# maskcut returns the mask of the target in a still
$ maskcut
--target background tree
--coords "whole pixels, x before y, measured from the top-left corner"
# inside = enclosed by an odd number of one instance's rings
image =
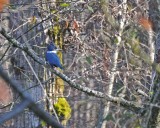
[[[48,101],[49,107],[53,112],[54,118],[58,120],[64,117],[65,113],[59,114],[57,110],[54,111],[54,103],[52,97],[64,98],[68,100],[72,110],[72,114],[68,123],[64,123],[69,127],[96,127],[100,128],[111,127],[158,127],[159,113],[159,81],[158,77],[159,69],[158,60],[159,56],[158,49],[159,40],[155,38],[159,32],[158,25],[158,7],[159,3],[155,0],[149,2],[141,0],[140,1],[124,0],[116,0],[110,1],[106,0],[94,1],[44,1],[16,1],[12,1],[8,8],[10,15],[10,28],[9,35],[3,29],[0,31],[4,39],[9,40],[4,44],[12,44],[12,50],[8,51],[12,66],[11,77],[20,82],[23,86],[24,92],[29,92],[34,100],[44,108],[46,103],[44,99]],[[64,67],[64,72],[67,76],[54,69],[47,67],[43,60],[46,47],[48,35],[45,33],[52,30],[51,34],[53,39],[56,44],[60,43],[59,48],[62,48]],[[41,125],[42,121],[26,109],[23,114],[13,120],[20,123],[12,124],[17,127],[34,127]],[[51,72],[55,74],[65,81],[64,86],[64,92],[61,96],[57,95],[55,91],[52,87],[56,87],[49,72]],[[14,105],[20,101],[15,95]],[[156,39],[156,50],[153,43]],[[47,88],[52,92],[46,92]],[[14,41],[15,38],[18,42]]]

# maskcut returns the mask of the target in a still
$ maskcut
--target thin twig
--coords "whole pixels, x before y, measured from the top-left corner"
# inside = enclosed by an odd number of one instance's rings
[[[128,108],[129,109],[130,109],[135,112],[139,112],[142,108],[143,110],[143,106],[136,106],[136,103],[131,101],[128,101],[122,98],[116,97],[110,96],[112,95],[107,95],[101,92],[94,90],[91,89],[87,87],[77,84],[74,82],[64,74],[63,74],[59,71],[50,67],[46,62],[45,60],[37,56],[35,52],[31,49],[27,49],[29,48],[27,46],[20,43],[16,40],[8,35],[3,28],[1,30],[0,28],[0,32],[9,42],[10,43],[16,47],[22,50],[28,54],[26,55],[28,55],[36,62],[42,65],[47,68],[52,72],[68,83],[70,87],[76,88],[77,89],[81,91],[86,93],[86,94],[94,96],[98,98],[103,98],[107,100],[117,104],[118,103],[124,107]]]
[[[14,108],[13,109],[12,111],[5,113],[5,115],[0,116],[0,124],[1,124],[8,120],[21,113],[22,112],[24,112],[22,111],[30,105],[30,104],[29,100],[25,99],[19,104],[16,104],[18,105]]]
[[[44,87],[39,79],[32,66],[28,59],[23,51],[22,52],[22,53],[28,64],[33,73],[37,80],[43,91],[45,96],[47,99],[49,103],[49,105],[52,109],[58,122],[60,123],[60,121],[56,112],[54,108],[52,103],[50,101],[49,97],[48,97]]]

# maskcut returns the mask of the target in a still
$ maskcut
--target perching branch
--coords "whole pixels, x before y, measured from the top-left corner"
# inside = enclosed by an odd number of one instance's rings
[[[15,47],[16,47],[26,52],[33,60],[47,68],[52,72],[68,83],[69,85],[70,86],[83,92],[88,93],[86,94],[94,96],[98,98],[103,98],[116,104],[118,104],[137,113],[139,113],[142,108],[143,110],[143,107],[142,106],[138,106],[137,107],[136,102],[128,101],[122,98],[116,97],[114,97],[110,95],[105,94],[101,92],[93,90],[87,87],[85,87],[81,85],[77,84],[74,82],[69,78],[65,75],[60,72],[59,71],[52,68],[47,64],[45,60],[37,56],[35,52],[30,48],[29,48],[24,44],[19,43],[19,42],[6,33],[6,31],[2,28],[1,27],[0,32],[9,42],[10,43]]]

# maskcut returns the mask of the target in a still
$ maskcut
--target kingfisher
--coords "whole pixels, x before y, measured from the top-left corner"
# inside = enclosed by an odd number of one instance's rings
[[[57,51],[60,49],[56,49],[58,48],[52,43],[48,44],[47,48],[46,57],[46,61],[53,67],[60,67],[58,68],[63,69],[62,64],[61,66],[60,60],[57,54]]]

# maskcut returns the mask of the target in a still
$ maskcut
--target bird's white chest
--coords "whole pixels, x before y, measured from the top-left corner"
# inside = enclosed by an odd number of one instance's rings
[[[55,53],[56,55],[57,51],[55,50],[53,51],[47,51],[47,53]]]

